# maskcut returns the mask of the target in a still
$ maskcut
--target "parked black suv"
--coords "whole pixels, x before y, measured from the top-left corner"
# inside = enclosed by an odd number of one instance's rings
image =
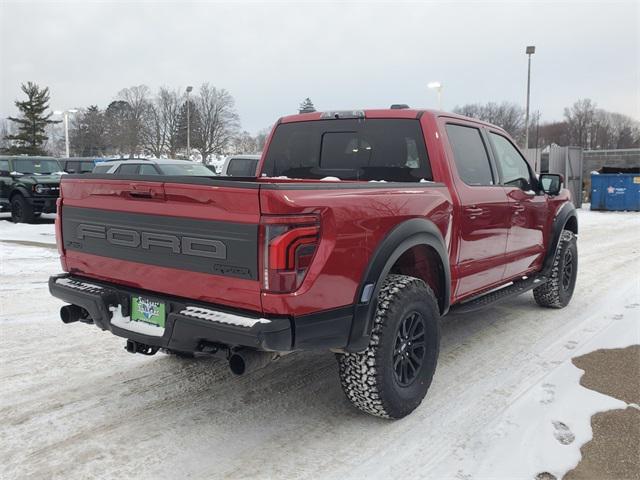
[[[0,211],[10,210],[12,214],[12,220],[17,223],[29,223],[42,213],[56,213],[56,203],[60,190],[61,167],[56,159],[51,157],[0,156]]]
[[[71,174],[78,174],[91,173],[95,165],[103,161],[102,159],[98,159],[94,157],[73,157],[69,158],[65,158],[57,159],[62,171]]]

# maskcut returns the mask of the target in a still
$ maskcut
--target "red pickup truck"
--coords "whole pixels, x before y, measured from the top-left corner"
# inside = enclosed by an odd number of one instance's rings
[[[450,311],[469,312],[532,289],[537,303],[544,307],[563,308],[572,297],[577,273],[577,215],[559,175],[544,174],[537,177],[509,136],[498,127],[461,116],[412,108],[302,114],[280,118],[273,130],[254,177],[121,176],[100,174],[68,175],[62,179],[56,227],[63,274],[50,278],[50,293],[70,304],[61,308],[63,322],[83,321],[125,338],[127,351],[154,355],[159,350],[180,355],[217,355],[227,360],[233,373],[244,374],[294,350],[324,349],[336,353],[343,390],[353,404],[368,414],[399,419],[415,409],[425,396],[436,368],[440,334],[439,319]]]

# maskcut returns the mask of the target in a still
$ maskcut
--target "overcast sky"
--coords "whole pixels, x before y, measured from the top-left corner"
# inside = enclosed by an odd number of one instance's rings
[[[15,114],[13,102],[20,95],[19,84],[30,80],[51,88],[51,109],[85,107],[93,103],[104,109],[122,87],[145,84],[154,89],[162,85],[182,88],[207,82],[227,89],[235,97],[243,128],[255,133],[282,115],[292,113],[307,95],[319,110],[386,107],[393,103],[406,103],[414,107],[436,108],[437,96],[425,86],[430,80],[443,82],[443,110],[468,102],[511,101],[524,105],[526,93],[526,45],[537,45],[532,65],[532,110],[540,110],[544,120],[561,119],[563,108],[579,98],[591,97],[600,107],[640,118],[640,1],[566,2],[380,2],[282,3],[143,1],[28,2],[0,0],[0,116]]]

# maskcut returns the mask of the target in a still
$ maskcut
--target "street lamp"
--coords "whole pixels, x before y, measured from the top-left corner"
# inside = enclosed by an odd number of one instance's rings
[[[427,87],[430,89],[434,89],[437,90],[438,98],[438,109],[441,110],[442,108],[442,104],[441,99],[443,86],[441,82],[437,81],[433,81],[433,82],[428,83]]]
[[[187,86],[186,88],[187,104],[187,153],[189,160],[190,158],[191,151],[190,144],[190,106],[189,95],[193,88],[192,86]]]
[[[63,111],[54,111],[53,113],[56,115],[63,115],[64,126],[65,132],[65,150],[66,154],[65,157],[69,159],[70,153],[69,134],[69,130],[68,126],[69,122],[69,114],[74,114],[79,111],[76,109],[70,109]]]
[[[528,57],[528,65],[527,88],[526,108],[525,123],[525,148],[529,148],[529,122],[530,100],[530,84],[531,62],[531,57],[535,52],[535,46],[526,46],[526,53]]]

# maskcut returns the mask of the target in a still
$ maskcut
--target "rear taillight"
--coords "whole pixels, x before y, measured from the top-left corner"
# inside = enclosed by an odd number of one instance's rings
[[[285,293],[297,290],[301,285],[311,263],[319,242],[320,234],[320,226],[318,217],[311,215],[298,215],[294,216],[268,216],[262,217],[263,239],[262,278],[263,290],[275,293]]]

